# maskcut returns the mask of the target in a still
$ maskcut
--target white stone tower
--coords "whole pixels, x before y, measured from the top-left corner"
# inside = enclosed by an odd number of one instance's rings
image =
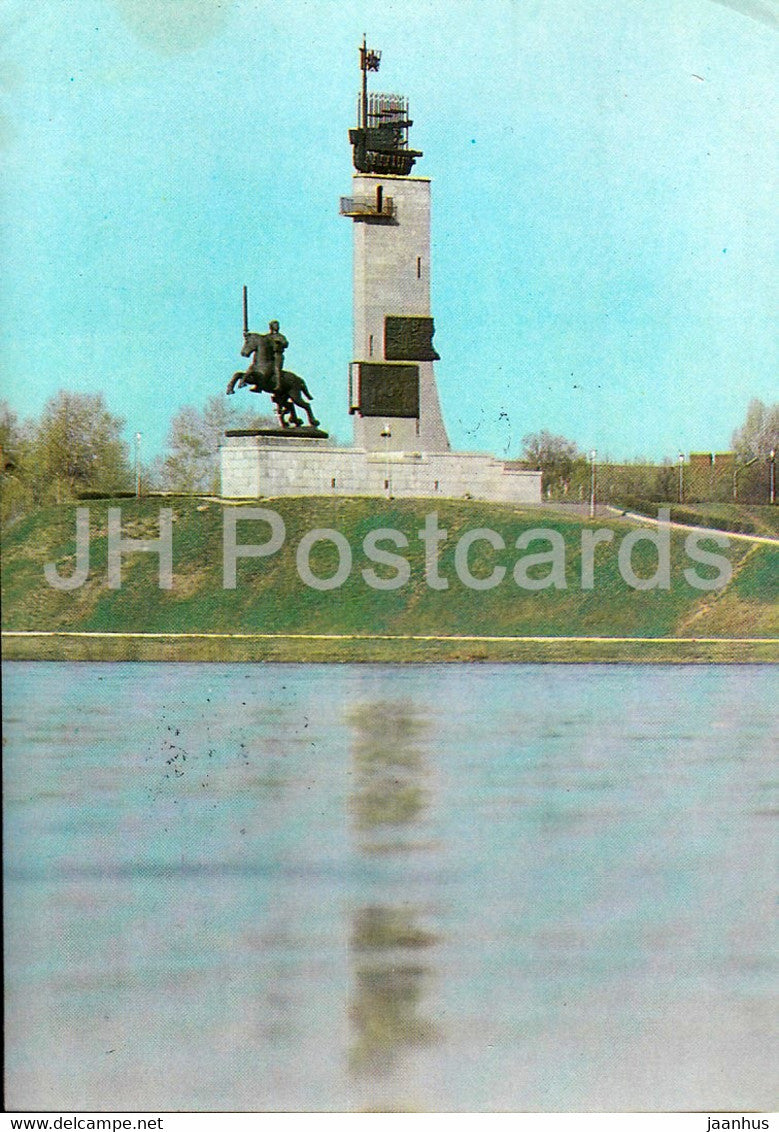
[[[341,214],[352,218],[354,233],[353,297],[354,340],[350,377],[350,411],[355,417],[355,446],[369,451],[446,452],[450,447],[440,407],[433,366],[438,356],[431,342],[434,330],[430,307],[430,179],[408,175],[420,152],[408,149],[408,103],[401,95],[367,94],[367,70],[378,70],[379,53],[368,50],[364,43],[360,53],[364,87],[359,102],[359,128],[350,131],[355,167],[351,197],[341,198]]]

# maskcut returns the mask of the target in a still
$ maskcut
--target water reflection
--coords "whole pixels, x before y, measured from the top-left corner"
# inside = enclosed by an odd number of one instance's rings
[[[347,716],[352,729],[352,791],[349,802],[356,853],[367,860],[385,856],[389,873],[376,885],[377,899],[354,909],[351,919],[350,949],[352,976],[349,1017],[351,1022],[350,1069],[354,1076],[385,1087],[403,1055],[436,1042],[441,1037],[426,1000],[434,980],[433,959],[439,936],[429,924],[430,911],[413,898],[413,882],[399,885],[392,882],[414,870],[412,865],[430,855],[433,848],[426,826],[431,775],[424,743],[426,724],[413,702],[375,700],[358,704]]]
[[[12,1107],[24,1110],[345,1111],[728,1111],[770,1107],[772,833],[775,670],[742,667],[366,666],[79,665],[33,664],[6,668],[4,798],[6,922],[6,1089]]]
[[[428,802],[426,783],[428,777],[421,742],[426,729],[425,723],[412,702],[370,701],[355,706],[347,716],[353,729],[352,757],[354,785],[350,806],[361,852],[372,853],[411,848],[410,837]]]

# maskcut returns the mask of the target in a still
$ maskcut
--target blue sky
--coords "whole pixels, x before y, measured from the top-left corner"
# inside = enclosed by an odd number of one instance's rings
[[[220,392],[241,358],[240,285],[249,284],[252,325],[261,330],[275,316],[291,343],[285,363],[308,380],[324,427],[347,441],[346,376],[351,350],[351,222],[338,216],[338,197],[350,192],[349,126],[354,123],[361,32],[384,54],[372,88],[405,92],[411,99],[413,145],[426,153],[416,170],[433,178],[433,293],[440,396],[453,445],[515,456],[526,433],[547,427],[615,459],[725,449],[752,396],[776,397],[776,57],[779,23],[775,0],[338,0],[168,0],[44,0],[36,5],[9,0],[0,11],[0,141],[4,172],[0,205],[6,284],[0,297],[0,392],[22,416],[35,415],[54,390],[105,390],[108,405],[144,436],[144,456],[160,451],[175,410]]]

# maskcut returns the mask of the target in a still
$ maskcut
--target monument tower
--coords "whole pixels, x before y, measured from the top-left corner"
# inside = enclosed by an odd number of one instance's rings
[[[432,363],[439,357],[432,343],[434,327],[430,306],[430,178],[410,175],[420,152],[409,148],[408,99],[396,94],[368,93],[367,72],[379,70],[380,53],[367,48],[365,41],[360,49],[362,88],[358,101],[358,126],[349,131],[354,167],[351,197],[341,198],[340,213],[352,219],[354,235],[353,298],[353,360],[350,366],[349,408],[355,419],[354,446],[367,450],[446,452],[450,447],[441,412]]]
[[[248,385],[251,391],[270,393],[278,405],[279,428],[228,430],[222,450],[222,495],[231,498],[270,498],[284,496],[371,496],[537,503],[541,502],[541,473],[515,461],[503,461],[486,452],[451,451],[440,407],[433,366],[438,356],[433,344],[434,325],[430,307],[430,179],[411,174],[420,152],[409,148],[410,121],[407,98],[396,94],[367,92],[367,73],[379,70],[379,53],[368,49],[364,39],[360,52],[362,88],[358,103],[358,125],[349,131],[354,167],[352,195],[341,199],[339,211],[353,221],[353,359],[349,368],[349,408],[354,418],[354,445],[348,448],[332,442],[313,416],[306,382],[280,365],[287,342],[274,321],[267,336],[250,332],[244,303],[244,342],[240,355],[254,359],[247,370],[234,373],[226,393]]]

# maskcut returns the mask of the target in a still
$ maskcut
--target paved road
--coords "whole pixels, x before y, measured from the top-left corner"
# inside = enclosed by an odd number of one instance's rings
[[[675,529],[692,531],[721,536],[738,541],[768,545],[779,548],[779,537],[767,536],[728,531],[700,525],[692,525],[671,521],[668,526]],[[607,510],[615,516],[658,526],[659,520],[636,512],[626,511],[607,505]]]

